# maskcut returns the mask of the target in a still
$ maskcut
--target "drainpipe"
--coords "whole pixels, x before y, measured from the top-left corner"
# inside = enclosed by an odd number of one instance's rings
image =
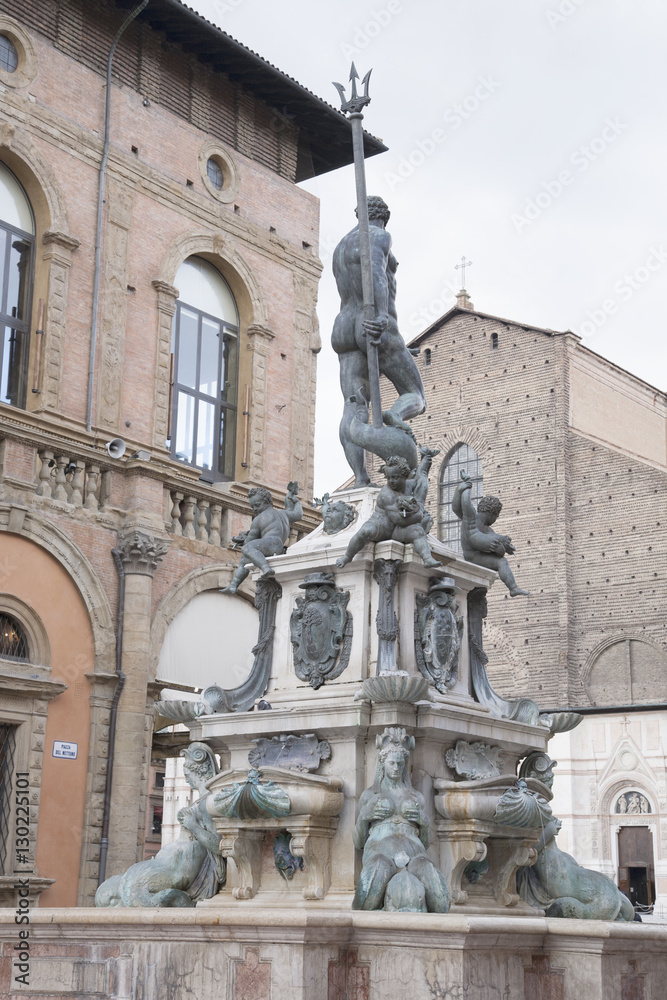
[[[112,65],[116,47],[123,33],[131,23],[147,5],[150,0],[142,0],[138,7],[127,17],[114,37],[108,56],[107,68],[104,137],[103,150],[99,173],[95,249],[93,298],[87,396],[86,431],[91,432],[92,419],[94,367],[95,363],[98,317],[103,213],[105,180],[109,146],[111,87]]]
[[[105,785],[103,816],[100,847],[100,858],[98,886],[105,880],[109,838],[109,831],[113,770],[115,750],[115,741],[118,706],[125,682],[125,675],[122,670],[122,659],[125,592],[125,571],[120,551],[112,548],[112,553],[119,577],[119,586],[115,670],[118,680],[111,707],[109,731],[107,771]]]

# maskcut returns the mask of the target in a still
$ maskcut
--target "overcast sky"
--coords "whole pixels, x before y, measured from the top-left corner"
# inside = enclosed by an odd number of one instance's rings
[[[453,304],[462,273],[454,269],[463,254],[473,263],[466,275],[466,286],[477,309],[518,321],[580,334],[585,345],[661,389],[667,386],[667,250],[665,40],[667,33],[667,6],[657,0],[394,0],[199,0],[193,5],[210,20],[326,100],[339,106],[331,80],[346,83],[352,58],[361,76],[373,69],[364,126],[387,144],[390,152],[367,160],[368,191],[383,196],[393,212],[389,225],[399,263],[397,299],[400,329],[408,342]],[[335,433],[341,406],[336,359],[328,344],[338,301],[331,271],[331,250],[354,223],[355,189],[351,166],[303,184],[321,199],[321,256],[325,268],[320,287],[319,313],[324,347],[319,357],[316,494],[333,489],[350,475]]]

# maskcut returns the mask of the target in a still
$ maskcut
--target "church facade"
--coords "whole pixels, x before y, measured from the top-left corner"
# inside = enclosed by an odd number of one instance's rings
[[[199,634],[187,609],[198,597],[211,602],[221,630],[218,683],[242,668],[223,641],[236,618],[253,623],[252,587],[234,599],[221,594],[238,560],[231,538],[250,523],[248,490],[260,482],[281,506],[288,481],[298,480],[303,498],[312,496],[315,378],[319,336],[315,311],[318,276],[318,200],[297,186],[298,181],[351,162],[350,126],[343,116],[188,8],[172,0],[130,5],[118,0],[4,0],[0,5],[0,244],[3,253],[0,362],[0,903],[12,905],[16,869],[30,876],[33,895],[49,906],[91,904],[99,878],[122,871],[143,856],[155,697],[167,681],[191,690],[195,683],[172,654],[165,677],[157,674],[165,635],[179,614],[185,613],[192,660],[197,660]],[[29,822],[18,822],[17,791],[29,798]],[[307,506],[297,532],[314,527],[319,516]],[[367,135],[367,154],[382,151],[382,145]]]
[[[440,539],[456,548],[460,523],[451,511],[451,498],[462,471],[473,478],[473,496],[496,495],[504,505],[495,529],[511,536],[517,554],[509,559],[520,587],[530,590],[530,596],[510,598],[500,581],[490,590],[484,640],[490,679],[501,696],[534,698],[543,709],[581,709],[585,714],[581,727],[553,739],[550,752],[557,761],[554,812],[564,823],[559,843],[581,863],[607,872],[639,903],[667,902],[667,635],[665,628],[667,525],[663,501],[667,484],[667,396],[584,347],[574,333],[541,329],[476,311],[463,293],[454,308],[413,341],[428,400],[428,411],[411,422],[418,441],[441,450],[432,467],[428,504]]]

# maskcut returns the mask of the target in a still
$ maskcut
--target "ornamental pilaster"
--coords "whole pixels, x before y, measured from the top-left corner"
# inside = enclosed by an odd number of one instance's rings
[[[252,352],[250,418],[249,437],[248,478],[261,480],[264,474],[265,454],[265,430],[267,419],[268,371],[268,359],[271,343],[275,338],[275,334],[268,328],[259,324],[251,324],[247,329],[248,350]]]

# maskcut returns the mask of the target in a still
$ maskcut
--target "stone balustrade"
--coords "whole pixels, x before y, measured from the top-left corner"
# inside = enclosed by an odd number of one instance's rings
[[[103,469],[100,464],[50,450],[44,449],[38,453],[40,462],[36,495],[69,504],[73,507],[81,507],[94,512],[107,506],[109,502],[111,470]]]
[[[229,542],[229,510],[217,492],[207,497],[200,490],[196,493],[186,490],[167,487],[170,523],[168,529],[174,536],[203,541],[215,546],[227,546]]]
[[[161,512],[165,527],[174,539],[192,540],[225,549],[230,546],[232,535],[249,526],[251,512],[247,500],[248,484],[228,484],[224,492],[193,479],[191,470],[181,470],[177,463],[166,462],[159,458],[146,469],[146,461],[134,455],[124,459],[112,459],[84,447],[76,450],[64,443],[54,443],[49,447],[0,433],[0,484],[5,496],[23,503],[34,501],[40,508],[52,504],[61,512],[99,514],[107,527],[112,526],[125,509],[125,504],[134,501],[133,509],[143,509],[155,515],[158,492],[163,489],[164,503]],[[303,522],[293,526],[289,541],[294,541],[315,527],[321,519],[317,512],[306,507]],[[281,509],[285,499],[276,493],[275,503]],[[150,480],[154,487],[136,485],[143,480]]]
[[[111,480],[112,470],[95,461],[50,449],[38,450],[36,496],[92,512],[111,511]],[[182,483],[173,480],[164,484],[165,500],[165,520],[168,531],[176,538],[193,539],[218,547],[225,547],[230,541],[230,513],[239,509],[240,500],[230,503],[216,491],[199,487],[193,492],[190,482]],[[124,472],[123,466],[115,470],[116,474]]]

